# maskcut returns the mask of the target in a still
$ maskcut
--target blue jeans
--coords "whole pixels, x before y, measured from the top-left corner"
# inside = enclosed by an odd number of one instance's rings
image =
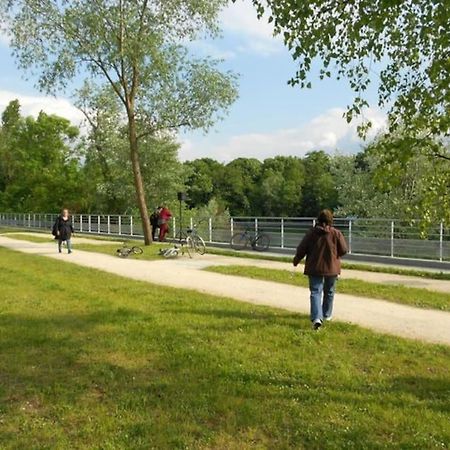
[[[69,239],[66,240],[68,252],[71,253],[72,249],[71,240]],[[61,254],[62,248],[62,240],[58,240],[58,250]]]
[[[312,321],[321,320],[321,321],[325,318],[331,318],[333,310],[333,305],[337,276],[309,276],[310,298],[311,312],[310,316]]]

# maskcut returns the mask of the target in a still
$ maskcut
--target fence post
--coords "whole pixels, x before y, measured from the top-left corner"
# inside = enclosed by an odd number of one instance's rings
[[[234,220],[231,216],[230,221],[230,236],[233,237],[234,231]]]
[[[84,231],[83,230],[83,216],[81,213],[79,217],[80,223],[80,232]]]
[[[313,219],[312,222],[312,226],[315,227],[316,223],[316,219]]]
[[[284,218],[281,218],[281,248],[284,249]]]
[[[351,254],[352,252],[352,221],[350,218],[348,226],[349,240],[349,252],[347,253]]]
[[[172,219],[172,221],[173,227],[172,225],[173,231],[173,239],[176,239],[177,234],[176,225],[177,227],[175,215]],[[180,231],[180,241],[181,239],[181,229]]]
[[[110,214],[109,216],[108,214],[107,219],[107,234],[110,234],[111,228]]]
[[[209,237],[209,241],[211,244],[212,240],[212,219],[210,216],[208,221]]]
[[[258,234],[258,218],[255,218],[254,221],[255,235]]]
[[[394,221],[391,221],[391,240],[390,238],[391,244],[391,257],[394,257],[394,235],[395,225]]]
[[[91,233],[92,229],[91,222],[92,222],[90,213],[88,216],[88,232]]]
[[[101,234],[101,218],[99,214],[97,217],[97,233],[100,234]]]
[[[193,219],[194,218],[190,217],[190,228],[193,229]]]
[[[133,236],[133,216],[130,216],[130,235]]]
[[[439,245],[439,261],[442,262],[443,260],[443,244],[444,228],[444,224],[443,219],[440,223]]]
[[[122,233],[122,226],[121,215],[119,215],[118,218],[118,225],[119,230],[118,232],[120,236]]]

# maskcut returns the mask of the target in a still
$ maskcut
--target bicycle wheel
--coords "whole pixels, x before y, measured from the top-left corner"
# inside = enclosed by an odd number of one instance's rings
[[[121,258],[128,258],[129,255],[131,251],[129,248],[123,247],[124,248],[117,249],[117,256]]]
[[[232,237],[230,243],[231,247],[235,250],[241,250],[246,248],[248,243],[248,236],[244,233],[235,233]]]
[[[269,248],[270,244],[270,238],[268,235],[264,234],[260,234],[258,235],[257,235],[252,245],[253,249],[257,251],[265,251]]]
[[[200,236],[196,236],[193,240],[194,248],[197,253],[201,255],[204,255],[206,251],[206,246],[204,240]]]
[[[135,246],[131,248],[132,253],[137,254],[135,255],[139,255],[143,253],[143,249],[137,246]]]

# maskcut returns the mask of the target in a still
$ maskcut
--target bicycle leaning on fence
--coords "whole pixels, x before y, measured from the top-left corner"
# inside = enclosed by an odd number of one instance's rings
[[[253,250],[260,251],[265,251],[269,248],[270,244],[270,238],[267,234],[263,233],[257,233],[253,234],[248,227],[242,232],[238,232],[233,235],[230,242],[231,247],[235,250],[243,250],[250,246]]]

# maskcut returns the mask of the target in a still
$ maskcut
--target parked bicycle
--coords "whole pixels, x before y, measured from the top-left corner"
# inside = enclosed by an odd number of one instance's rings
[[[204,239],[198,234],[197,228],[198,224],[194,224],[193,227],[188,229],[187,232],[186,242],[191,251],[195,252],[201,255],[204,255],[206,251],[206,247]]]
[[[122,247],[118,249],[117,250],[117,256],[121,258],[127,258],[132,254],[139,255],[143,253],[143,249],[137,246],[133,246],[131,247],[126,243],[124,243]]]
[[[267,234],[263,233],[252,233],[248,227],[242,232],[238,232],[233,235],[230,242],[231,247],[235,250],[244,250],[250,246],[253,250],[258,251],[265,251],[269,248],[270,244],[270,238]]]

